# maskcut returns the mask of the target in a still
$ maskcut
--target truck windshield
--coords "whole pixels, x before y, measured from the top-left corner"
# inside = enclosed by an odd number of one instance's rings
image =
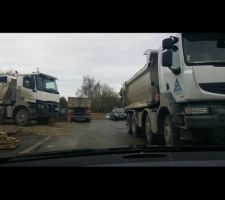
[[[184,58],[187,65],[195,65],[216,64],[220,64],[225,66],[225,34],[220,33],[220,34],[195,33],[192,34],[190,33],[186,34],[183,34],[183,42]]]
[[[44,76],[36,76],[36,82],[38,91],[39,90],[48,92],[53,93],[58,93],[58,91],[55,79],[46,77]]]

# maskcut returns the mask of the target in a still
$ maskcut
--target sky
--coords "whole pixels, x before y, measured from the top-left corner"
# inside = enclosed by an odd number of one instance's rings
[[[0,33],[0,72],[10,70],[16,70],[20,73],[32,73],[38,67],[40,72],[54,76],[58,78],[57,83],[60,96],[68,97],[69,96],[75,96],[75,94],[82,84],[83,76],[88,75],[95,78],[95,80],[105,83],[112,87],[118,92],[119,92],[123,82],[129,79],[134,74],[144,66],[146,59],[143,54],[146,49],[158,49],[163,39],[174,34],[164,33],[81,33]]]

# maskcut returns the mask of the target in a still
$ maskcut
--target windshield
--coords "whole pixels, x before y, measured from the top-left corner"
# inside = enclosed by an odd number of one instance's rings
[[[50,78],[40,75],[38,76],[36,76],[37,89],[43,91],[49,92],[58,93],[57,87],[55,79]]]
[[[179,38],[181,34],[167,33],[89,33],[41,33],[31,33],[9,34],[0,34],[0,76],[0,105],[0,158],[20,155],[72,151],[84,149],[108,149],[108,153],[115,148],[134,148],[138,146],[155,148],[189,146],[207,147],[225,145],[225,84],[222,80],[225,75],[225,67],[209,67],[207,74],[204,66],[195,67],[205,69],[193,74],[190,68],[182,68],[181,73],[177,74],[172,70],[174,66],[180,66],[183,56],[180,52],[183,44],[185,61],[189,65],[212,63],[216,64],[225,63],[225,34],[183,34],[183,40],[178,40],[172,52],[172,60],[168,59],[171,54],[164,54],[165,50],[161,51],[162,42],[169,44],[170,36],[175,36]],[[162,57],[172,62],[171,68],[162,67]],[[198,74],[200,76],[199,87],[186,80],[195,80]],[[29,76],[34,76],[32,87],[26,84],[30,81]],[[148,59],[142,54],[142,52],[147,52]],[[11,78],[6,85],[6,76]],[[210,92],[202,94],[203,89]]]
[[[222,33],[218,34],[212,34],[203,33],[205,34],[196,33],[192,33],[194,34],[188,33],[190,34],[183,34],[183,43],[184,55],[185,61],[187,65],[212,64],[221,64],[225,66],[225,34]]]

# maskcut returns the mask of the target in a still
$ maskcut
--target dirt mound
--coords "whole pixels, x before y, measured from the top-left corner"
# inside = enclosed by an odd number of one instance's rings
[[[0,131],[0,150],[3,149],[12,149],[16,147],[19,143],[19,140],[18,139],[13,137],[9,137],[5,132]]]
[[[48,135],[52,134],[56,135],[62,135],[67,134],[68,131],[72,125],[70,123],[64,122],[59,122],[55,123],[52,123],[48,125],[43,125],[31,124],[31,125],[27,127],[23,127],[17,126],[13,124],[4,125],[0,125],[0,130],[4,132],[9,136],[17,136],[33,134]]]

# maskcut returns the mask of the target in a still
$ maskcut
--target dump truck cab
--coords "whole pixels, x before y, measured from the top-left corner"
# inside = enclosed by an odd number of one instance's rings
[[[224,79],[225,73],[225,34],[205,33],[182,33],[177,35],[174,37],[168,38],[163,41],[162,46],[159,50],[159,79],[161,106],[166,106],[169,110],[173,117],[174,122],[179,125],[183,125],[187,128],[195,128],[216,127],[225,126],[225,83]]]
[[[59,94],[56,83],[56,78],[46,74],[37,72],[30,74],[18,74],[14,76],[6,75],[1,75],[0,78],[1,85],[0,96],[1,112],[4,118],[13,118],[18,125],[28,125],[31,119],[37,119],[38,123],[43,124],[47,124],[50,118],[58,119],[59,105]]]

